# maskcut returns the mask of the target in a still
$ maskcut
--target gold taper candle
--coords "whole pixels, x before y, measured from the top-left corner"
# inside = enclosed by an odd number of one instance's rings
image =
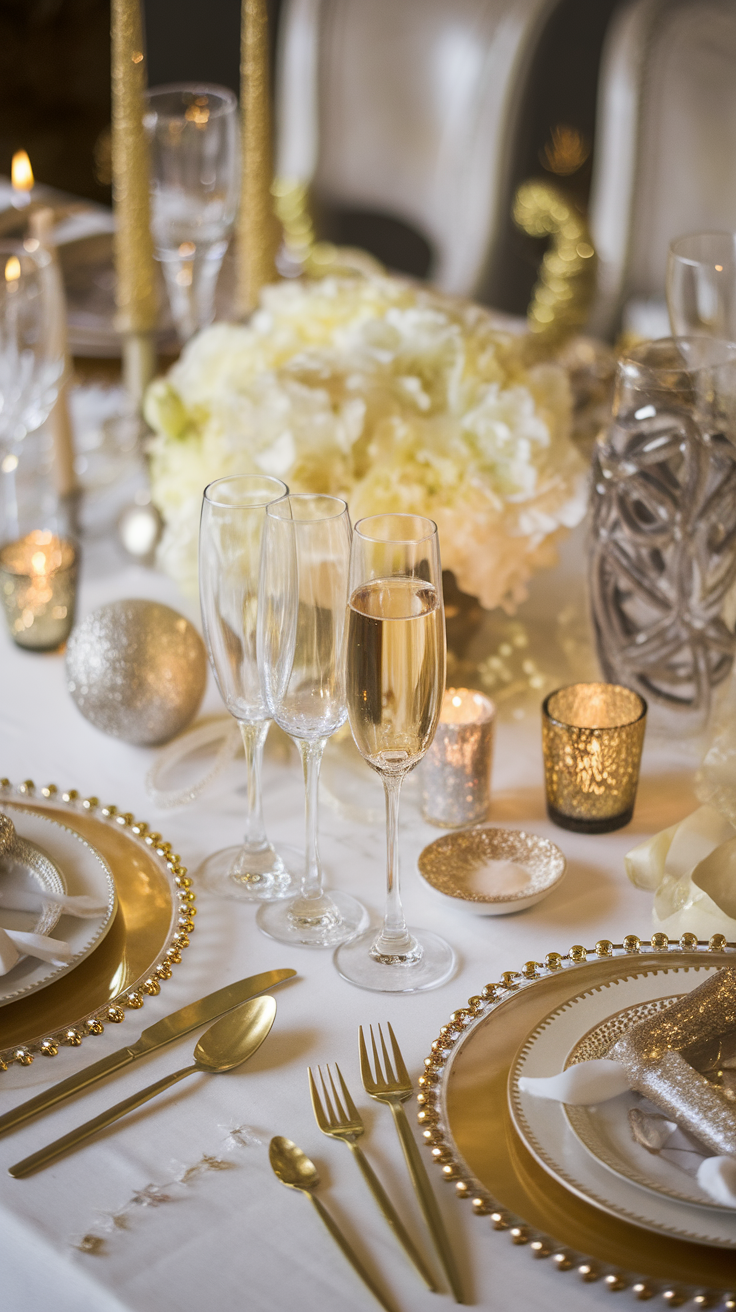
[[[146,77],[140,0],[111,0],[112,62],[112,153],[114,205],[116,218],[115,259],[117,278],[117,322],[124,339],[123,348],[124,378],[131,401],[138,408],[146,386],[154,372],[154,335],[157,319],[157,298],[154,256],[150,225],[150,161],[143,120]]]
[[[256,306],[261,288],[276,278],[275,263],[276,227],[271,196],[272,174],[271,120],[269,90],[269,51],[267,5],[265,0],[242,0],[241,45],[242,178],[238,229],[238,272],[237,305],[239,316],[244,318]]]

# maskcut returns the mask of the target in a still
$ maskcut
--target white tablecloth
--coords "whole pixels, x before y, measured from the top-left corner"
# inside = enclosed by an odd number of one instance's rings
[[[367,1151],[419,1241],[427,1246],[388,1111],[368,1101],[359,1084],[357,1024],[391,1020],[414,1076],[448,1014],[501,972],[569,945],[650,932],[650,898],[627,884],[621,857],[638,838],[682,817],[693,805],[691,771],[671,746],[647,743],[637,816],[623,833],[589,838],[552,828],[544,816],[538,717],[499,726],[493,780],[493,819],[553,837],[568,857],[568,873],[560,889],[536,907],[511,917],[479,919],[446,911],[423,886],[414,868],[419,851],[439,833],[423,822],[410,793],[402,810],[401,846],[407,919],[445,934],[459,951],[459,972],[442,988],[415,996],[385,997],[353,988],[337,976],[328,953],[286,948],[260,935],[254,924],[254,908],[201,896],[193,943],[160,996],[94,1041],[0,1076],[0,1112],[121,1045],[159,1017],[233,979],[276,966],[294,966],[299,978],[277,990],[278,1014],[272,1035],[248,1065],[226,1076],[194,1076],[73,1155],[28,1180],[12,1181],[5,1167],[133,1091],[188,1062],[196,1035],[186,1038],[0,1141],[0,1306],[14,1312],[120,1312],[300,1309],[317,1312],[376,1306],[332,1243],[305,1199],[279,1185],[269,1169],[266,1145],[273,1134],[289,1135],[317,1161],[323,1181],[321,1195],[404,1312],[437,1307],[392,1239],[344,1146],[321,1137],[313,1120],[305,1067],[337,1059],[367,1122]],[[235,772],[186,811],[156,812],[146,795],[143,779],[155,753],[105,737],[82,718],[65,689],[63,657],[22,653],[0,634],[3,749],[0,774],[78,789],[155,823],[192,870],[208,852],[240,838],[242,799]],[[436,1172],[433,1176],[465,1280],[469,1301],[494,1312],[543,1308],[563,1299],[569,1312],[608,1307],[610,1294],[600,1285],[584,1285],[575,1273],[561,1274],[470,1213]],[[384,840],[382,828],[351,825],[323,804],[321,822],[324,863],[335,884],[359,895],[376,918],[382,907]],[[80,614],[114,597],[150,596],[185,609],[167,579],[121,561],[109,544],[87,552]],[[265,806],[269,831],[275,840],[302,843],[303,791],[297,758],[289,765],[267,760]],[[166,1185],[206,1155],[230,1162],[230,1169],[203,1171],[186,1184]],[[171,1201],[157,1206],[130,1202],[149,1185],[160,1186]],[[232,1126],[248,1125],[246,1146],[225,1145]],[[88,1233],[105,1240],[97,1253],[79,1252],[78,1243]],[[221,710],[215,688],[209,687],[204,711]],[[123,1211],[122,1227],[110,1221]]]

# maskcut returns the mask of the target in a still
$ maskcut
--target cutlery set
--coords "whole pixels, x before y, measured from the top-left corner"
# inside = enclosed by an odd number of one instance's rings
[[[276,1001],[265,992],[297,974],[293,969],[283,969],[263,973],[235,983],[181,1009],[143,1031],[137,1043],[117,1051],[0,1117],[0,1136],[53,1107],[141,1057],[181,1037],[210,1020],[216,1022],[197,1040],[192,1063],[158,1080],[10,1167],[8,1172],[16,1178],[26,1177],[59,1159],[102,1130],[192,1074],[203,1072],[215,1075],[237,1068],[254,1055],[268,1036],[276,1017]],[[436,1252],[456,1302],[464,1302],[457,1265],[425,1167],[402,1105],[413,1094],[412,1084],[391,1025],[387,1025],[390,1050],[378,1025],[378,1042],[370,1026],[370,1054],[362,1026],[359,1030],[359,1050],[362,1081],[366,1094],[390,1107],[416,1197]],[[309,1088],[317,1126],[326,1136],[346,1143],[387,1224],[429,1290],[438,1292],[434,1276],[358,1143],[366,1128],[337,1063],[333,1069],[308,1071]],[[314,1192],[320,1182],[317,1169],[304,1152],[286,1137],[273,1137],[268,1152],[273,1171],[283,1184],[304,1193],[351,1265],[386,1312],[396,1311]]]

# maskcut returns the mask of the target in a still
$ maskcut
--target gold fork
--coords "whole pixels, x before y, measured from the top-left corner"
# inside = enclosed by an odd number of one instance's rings
[[[436,1293],[436,1284],[424,1260],[411,1239],[379,1180],[357,1142],[365,1128],[361,1117],[352,1099],[339,1067],[335,1062],[336,1070],[345,1104],[344,1109],[328,1064],[327,1073],[332,1093],[331,1099],[321,1068],[318,1068],[325,1104],[321,1100],[311,1068],[308,1068],[309,1084],[313,1109],[319,1129],[326,1135],[345,1142],[352,1152],[367,1184],[374,1196],[383,1215],[429,1289]]]
[[[382,1066],[372,1026],[370,1030],[374,1067],[370,1063],[362,1027],[359,1028],[359,1041],[361,1073],[365,1090],[372,1098],[385,1103],[390,1107],[415,1191],[427,1225],[451,1287],[456,1302],[462,1304],[464,1299],[458,1270],[444,1225],[426,1170],[410,1128],[402,1103],[412,1096],[413,1087],[390,1022],[388,1028],[391,1042],[395,1072],[379,1024],[378,1028],[383,1060]]]

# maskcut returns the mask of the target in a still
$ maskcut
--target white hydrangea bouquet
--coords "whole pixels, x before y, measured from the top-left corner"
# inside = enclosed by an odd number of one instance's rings
[[[566,372],[556,364],[526,364],[523,338],[498,330],[489,311],[390,276],[328,278],[314,282],[285,282],[265,288],[259,308],[246,325],[215,324],[196,335],[166,377],[153,383],[146,397],[146,417],[155,434],[151,444],[152,493],[166,523],[158,560],[187,592],[196,590],[198,525],[203,488],[214,479],[236,473],[260,472],[280,476],[293,491],[317,491],[345,496],[353,521],[376,512],[403,511],[428,515],[438,523],[443,566],[454,572],[460,590],[477,596],[483,606],[513,608],[526,594],[526,583],[536,569],[556,562],[555,537],[581,520],[586,506],[586,466],[570,439],[571,397]]]

